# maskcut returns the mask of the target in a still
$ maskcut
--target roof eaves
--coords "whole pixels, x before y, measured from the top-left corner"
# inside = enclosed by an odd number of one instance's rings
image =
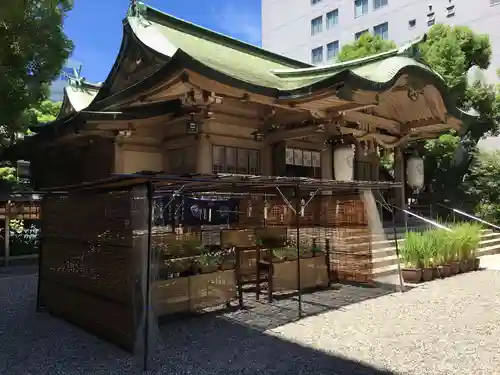
[[[272,73],[281,78],[288,78],[305,75],[311,75],[334,74],[346,69],[350,69],[371,63],[394,56],[399,56],[403,55],[414,54],[412,50],[427,39],[426,34],[400,47],[388,51],[373,55],[357,59],[344,62],[321,66],[316,66],[298,69],[276,69],[271,71]]]

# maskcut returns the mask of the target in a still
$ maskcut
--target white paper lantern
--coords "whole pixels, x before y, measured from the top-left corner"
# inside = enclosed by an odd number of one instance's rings
[[[354,148],[350,145],[343,145],[334,149],[334,171],[335,179],[339,181],[352,181],[354,177],[354,164],[355,152]]]
[[[424,162],[422,158],[417,156],[411,156],[407,161],[407,171],[406,169],[407,177],[407,182],[410,187],[415,190],[421,189],[424,184]]]

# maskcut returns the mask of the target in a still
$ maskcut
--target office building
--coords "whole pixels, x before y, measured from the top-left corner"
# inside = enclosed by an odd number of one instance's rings
[[[426,1],[414,0],[262,0],[262,42],[263,48],[301,61],[318,65],[335,62],[338,53],[344,44],[350,43],[365,32],[377,34],[386,39],[390,39],[400,45],[413,39],[426,32],[434,23],[443,23],[468,26],[476,32],[490,35],[493,48],[493,55],[491,67],[483,76],[489,82],[496,82],[496,71],[500,66],[500,29],[497,25],[500,21],[500,0],[477,0],[472,2],[467,0],[430,0]]]

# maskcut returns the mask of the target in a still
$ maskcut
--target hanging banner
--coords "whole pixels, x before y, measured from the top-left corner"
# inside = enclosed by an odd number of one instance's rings
[[[184,197],[184,201],[182,206],[183,212],[181,223],[184,225],[200,226],[201,225],[225,225],[234,223],[238,221],[238,204],[237,200],[231,199],[227,199],[216,197],[201,197],[197,198],[193,197]]]

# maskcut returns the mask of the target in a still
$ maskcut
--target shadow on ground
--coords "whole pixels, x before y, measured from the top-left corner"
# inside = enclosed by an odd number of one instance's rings
[[[271,329],[299,320],[299,298],[298,293],[278,295],[271,304],[264,302],[266,298],[262,297],[260,301],[256,301],[254,293],[247,293],[245,300],[245,309],[223,314],[228,319],[262,331]],[[379,297],[393,293],[393,291],[382,288],[376,288],[348,285],[337,285],[332,288],[312,293],[306,293],[302,294],[302,318],[313,316],[329,311],[341,309],[352,304]]]
[[[256,304],[242,311],[227,312],[223,314],[206,314],[194,319],[171,322],[159,327],[158,346],[152,357],[150,374],[216,374],[220,375],[259,374],[305,374],[309,375],[362,374],[391,375],[391,373],[353,361],[292,343],[263,332],[267,329],[296,318],[297,301],[283,299],[277,301],[272,305]],[[143,374],[139,359],[68,324],[45,313],[35,314],[36,286],[36,276],[21,275],[0,279],[0,365],[1,373],[12,375],[23,374]],[[375,289],[357,289],[360,295],[356,297],[349,293],[350,286],[336,291],[304,296],[304,313],[315,314],[329,309],[338,308],[370,297]]]

